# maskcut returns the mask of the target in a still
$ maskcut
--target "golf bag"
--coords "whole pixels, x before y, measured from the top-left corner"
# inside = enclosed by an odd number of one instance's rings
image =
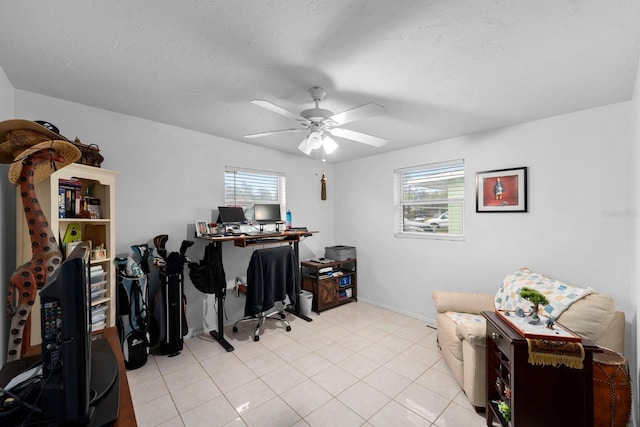
[[[188,247],[192,246],[194,242],[186,240],[183,241],[179,252],[172,252],[167,256],[163,245],[168,239],[165,235],[155,237],[158,254],[167,258],[153,261],[159,266],[160,282],[153,303],[153,313],[152,342],[158,342],[161,354],[172,356],[179,354],[183,347],[183,338],[188,332],[188,327],[186,319],[186,299],[184,295],[184,264],[189,262],[185,255]]]
[[[146,364],[148,356],[148,326],[149,315],[147,303],[148,297],[147,276],[137,277],[130,277],[118,272],[117,319],[117,327],[123,354],[126,369],[136,369]]]

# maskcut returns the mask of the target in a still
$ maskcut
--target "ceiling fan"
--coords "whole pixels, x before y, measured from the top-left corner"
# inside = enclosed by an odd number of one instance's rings
[[[386,139],[371,135],[346,129],[340,128],[344,124],[383,113],[384,107],[376,103],[369,103],[335,114],[328,110],[319,108],[319,104],[327,94],[322,87],[312,87],[309,91],[315,103],[315,108],[305,110],[298,114],[290,112],[266,100],[255,99],[250,102],[254,104],[283,116],[297,121],[301,127],[277,130],[246,135],[245,138],[254,138],[283,133],[292,133],[310,131],[307,137],[302,141],[298,147],[302,152],[308,155],[315,149],[323,148],[326,154],[333,152],[337,148],[337,144],[329,135],[345,138],[376,147],[381,147],[387,143]]]

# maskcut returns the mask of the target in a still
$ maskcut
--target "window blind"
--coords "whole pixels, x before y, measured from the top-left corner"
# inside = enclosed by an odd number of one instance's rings
[[[246,209],[257,203],[272,203],[286,206],[286,178],[284,173],[254,170],[231,167],[225,167],[225,206],[241,206]]]
[[[404,234],[425,237],[448,235],[462,236],[464,229],[463,225],[464,197],[464,160],[453,161],[417,166],[395,170],[396,190],[396,202],[395,229],[396,235]]]

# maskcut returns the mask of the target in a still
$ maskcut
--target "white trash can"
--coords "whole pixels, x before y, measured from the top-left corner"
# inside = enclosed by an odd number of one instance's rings
[[[313,296],[311,292],[305,290],[301,290],[298,298],[300,306],[299,310],[300,314],[308,317],[311,315]]]

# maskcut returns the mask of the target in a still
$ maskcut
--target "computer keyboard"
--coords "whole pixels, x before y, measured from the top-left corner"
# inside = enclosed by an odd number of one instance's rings
[[[277,232],[271,231],[252,231],[247,233],[245,233],[249,236],[259,236],[273,234]]]

